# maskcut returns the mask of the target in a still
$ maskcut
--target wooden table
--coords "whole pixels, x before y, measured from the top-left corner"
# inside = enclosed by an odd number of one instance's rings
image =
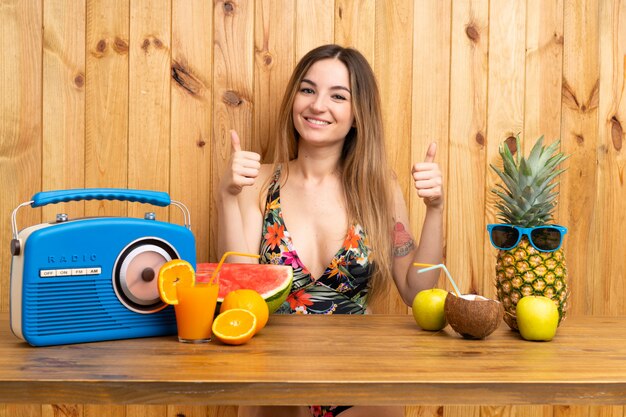
[[[6,315],[0,321],[0,403],[172,404],[221,405],[236,404],[420,404],[424,405],[447,404],[626,404],[626,317],[584,317],[567,319],[552,342],[526,342],[504,324],[486,340],[463,340],[448,327],[443,331],[434,333],[420,330],[410,316],[272,316],[268,325],[245,346],[227,346],[215,341],[205,345],[179,344],[174,336],[38,348],[31,347],[11,335]]]

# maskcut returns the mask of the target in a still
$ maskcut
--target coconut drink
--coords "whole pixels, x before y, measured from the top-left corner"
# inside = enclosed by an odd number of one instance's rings
[[[458,296],[451,292],[447,295],[444,307],[444,313],[446,318],[452,329],[466,339],[482,339],[488,336],[498,328],[503,319],[504,311],[502,304],[498,301],[475,294],[465,294]]]
[[[445,273],[455,292],[449,292],[446,297],[444,307],[444,313],[445,319],[452,329],[466,339],[482,339],[488,336],[496,330],[503,319],[504,311],[502,304],[498,301],[475,294],[462,294],[444,264],[432,265],[428,264],[414,263],[415,266],[421,266],[426,267],[417,271],[419,273],[426,272],[438,268],[442,269]]]

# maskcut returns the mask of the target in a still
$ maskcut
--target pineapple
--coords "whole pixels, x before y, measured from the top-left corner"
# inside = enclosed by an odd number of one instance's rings
[[[521,155],[519,135],[516,139],[517,151],[514,157],[505,142],[500,145],[499,150],[503,164],[503,171],[491,165],[505,185],[498,184],[492,191],[498,198],[496,205],[498,212],[497,217],[504,223],[525,227],[533,227],[549,224],[553,219],[552,212],[556,206],[556,186],[558,182],[552,181],[565,170],[556,168],[568,157],[561,153],[557,153],[559,145],[558,141],[546,147],[543,146],[543,136],[538,139],[527,158]],[[517,329],[517,325],[515,312],[517,303],[524,296],[539,295],[551,298],[559,308],[560,322],[567,312],[569,291],[567,285],[567,272],[563,247],[553,252],[545,252],[535,249],[524,235],[518,245],[510,250],[498,250],[496,266],[496,286],[498,298],[503,304],[505,311],[505,322],[513,329]]]

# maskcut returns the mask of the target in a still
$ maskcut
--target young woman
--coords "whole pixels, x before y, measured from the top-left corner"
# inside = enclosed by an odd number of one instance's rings
[[[387,165],[379,93],[374,74],[366,59],[356,50],[335,45],[325,45],[310,51],[297,65],[287,86],[278,118],[278,136],[274,144],[271,164],[261,164],[260,154],[242,150],[237,132],[231,132],[232,148],[231,161],[220,182],[218,211],[220,216],[219,251],[236,251],[261,254],[260,262],[292,265],[294,272],[294,282],[290,296],[278,313],[325,314],[363,314],[377,298],[387,295],[392,280],[406,304],[411,305],[415,294],[436,284],[438,271],[417,275],[413,262],[441,263],[443,248],[443,204],[442,175],[435,161],[436,145],[430,144],[424,161],[412,165],[412,177],[416,191],[426,204],[426,213],[418,246],[411,237],[406,203],[392,171]],[[240,415],[271,416],[403,416],[403,407],[342,407],[314,406],[306,408],[240,407]],[[251,262],[251,258],[238,258],[232,262]]]

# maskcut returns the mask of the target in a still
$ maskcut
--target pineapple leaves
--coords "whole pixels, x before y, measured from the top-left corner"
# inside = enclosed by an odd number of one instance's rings
[[[514,158],[505,142],[500,144],[499,151],[502,159],[504,171],[510,176],[517,180],[517,165],[519,161],[516,161]],[[496,168],[492,166],[493,169],[497,172]],[[519,146],[519,140],[518,142],[518,148]]]
[[[519,170],[521,174],[521,178],[527,178],[532,177],[533,173],[533,169],[532,168],[524,158],[522,158],[520,162],[519,169]]]
[[[543,143],[544,135],[542,135],[536,142],[531,151],[528,157],[528,160],[538,160],[543,153],[544,153]],[[546,148],[545,152],[549,152]]]
[[[516,138],[517,151],[516,156],[512,154],[506,142],[502,142],[499,147],[499,151],[502,161],[502,170],[490,164],[491,169],[495,171],[502,182],[491,190],[499,199],[495,205],[498,211],[497,217],[506,223],[529,227],[545,224],[553,220],[552,213],[556,206],[557,189],[558,183],[554,180],[566,170],[557,167],[570,156],[559,152],[560,140],[544,146],[544,136],[539,137],[526,158],[522,154],[519,134]]]
[[[505,184],[507,189],[511,190],[517,190],[518,186],[518,182],[516,178],[512,178],[505,173],[501,171],[500,171],[492,165],[491,167],[498,175]]]

